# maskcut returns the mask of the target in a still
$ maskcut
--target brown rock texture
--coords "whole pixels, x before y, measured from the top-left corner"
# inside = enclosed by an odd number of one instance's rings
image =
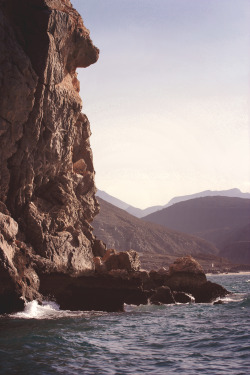
[[[77,67],[86,67],[97,61],[99,52],[92,42],[79,14],[73,9],[69,0],[0,0],[0,277],[0,313],[8,313],[22,309],[26,301],[54,296],[61,308],[70,309],[122,311],[124,303],[145,304],[152,295],[156,293],[155,302],[166,303],[168,295],[183,285],[178,281],[179,269],[164,274],[141,272],[137,253],[133,250],[118,253],[112,249],[107,250],[105,244],[94,237],[90,223],[99,209],[95,196],[94,172],[91,149],[89,144],[90,128],[87,117],[83,114],[76,71]],[[193,287],[200,287],[199,281],[206,276],[200,272],[196,273],[197,267],[190,269],[189,280],[195,279]],[[216,291],[210,285],[207,292],[217,298]],[[190,292],[190,285],[185,283],[183,292]],[[182,269],[187,273],[182,260]]]
[[[89,144],[90,129],[87,117],[80,112],[82,107],[76,72],[76,67],[86,67],[98,60],[98,50],[91,42],[88,31],[84,26],[80,16],[72,7],[69,0],[55,0],[1,0],[1,7],[1,87],[0,119],[1,123],[0,154],[1,159],[0,174],[1,183],[0,190],[0,198],[17,222],[24,241],[30,243],[38,254],[50,260],[59,268],[78,273],[93,268],[92,249],[93,235],[89,225],[97,211],[95,196],[94,173],[91,150]]]
[[[51,262],[52,269],[78,275],[94,268],[92,249],[94,240],[90,223],[99,209],[95,198],[94,169],[89,141],[90,129],[87,117],[81,113],[82,103],[79,94],[79,83],[77,79],[76,68],[89,66],[97,61],[99,52],[93,44],[80,16],[68,0],[0,0],[0,180],[0,211],[4,213],[0,218],[1,240],[1,251],[5,261],[5,266],[15,274],[13,258],[19,258],[16,245],[10,242],[9,233],[12,226],[12,235],[30,247],[33,257],[40,256]]]

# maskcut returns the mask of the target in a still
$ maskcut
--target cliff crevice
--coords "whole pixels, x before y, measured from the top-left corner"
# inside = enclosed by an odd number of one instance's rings
[[[53,264],[53,269],[77,274],[94,269],[93,254],[92,250],[94,239],[90,223],[99,209],[95,196],[94,172],[91,149],[89,143],[90,129],[87,117],[81,113],[82,105],[76,71],[76,67],[86,67],[98,60],[99,51],[93,44],[80,16],[67,0],[54,1],[46,0],[1,0],[0,5],[0,98],[0,189],[1,211],[3,215],[9,214],[17,229],[11,243],[2,237],[1,253],[4,258],[6,254],[13,254],[6,257],[5,268],[12,269],[12,280],[19,274],[17,270],[21,262],[20,249],[14,241],[21,241],[24,247],[29,247],[29,257],[41,256]],[[27,297],[26,286],[28,278],[23,280],[20,293]]]

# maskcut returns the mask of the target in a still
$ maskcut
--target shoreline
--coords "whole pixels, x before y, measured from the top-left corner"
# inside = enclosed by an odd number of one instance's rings
[[[206,273],[206,276],[214,276],[229,275],[250,275],[250,271],[240,271],[238,272],[227,272],[211,273]]]

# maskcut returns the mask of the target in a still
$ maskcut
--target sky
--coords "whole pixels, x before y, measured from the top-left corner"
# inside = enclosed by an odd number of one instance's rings
[[[94,43],[100,50],[100,57],[97,63],[85,69],[78,69],[84,112],[90,120],[92,135],[90,141],[93,152],[97,187],[133,206],[144,208],[155,205],[164,205],[175,196],[191,194],[206,190],[224,190],[237,187],[244,192],[250,192],[250,139],[249,135],[250,63],[250,0],[73,0],[72,4],[81,15]]]

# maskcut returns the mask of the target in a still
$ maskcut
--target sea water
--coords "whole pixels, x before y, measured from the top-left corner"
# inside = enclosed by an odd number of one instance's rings
[[[185,304],[154,306],[126,306],[126,313],[82,312],[61,311],[55,303],[47,303],[41,306],[34,302],[27,304],[25,311],[0,318],[0,374],[40,374],[98,374],[102,375],[149,374],[163,375],[180,374],[242,375],[250,374],[250,274],[209,276],[209,279],[222,285],[234,293],[224,299],[224,304]]]

